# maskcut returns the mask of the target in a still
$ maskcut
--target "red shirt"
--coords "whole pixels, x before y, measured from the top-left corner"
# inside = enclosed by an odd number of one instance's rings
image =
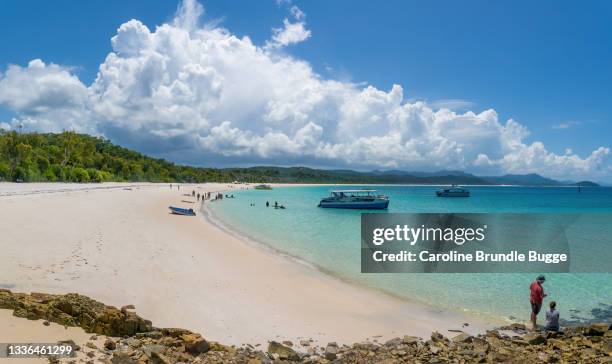
[[[536,281],[536,282],[531,283],[530,288],[530,302],[533,303],[542,304],[544,293],[543,287]]]

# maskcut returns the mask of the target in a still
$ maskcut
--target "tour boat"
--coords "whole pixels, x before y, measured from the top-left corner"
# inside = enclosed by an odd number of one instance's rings
[[[471,196],[469,190],[453,185],[452,187],[443,189],[436,191],[436,195],[439,197],[467,197]]]
[[[377,195],[375,190],[333,190],[330,197],[322,198],[318,206],[322,208],[333,208],[356,209],[387,209],[389,204],[389,200],[387,196],[383,195]]]

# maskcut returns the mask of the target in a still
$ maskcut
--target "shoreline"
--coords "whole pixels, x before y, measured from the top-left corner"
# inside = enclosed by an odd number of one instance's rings
[[[463,330],[473,333],[482,332],[492,326],[467,315],[433,308],[402,300],[342,281],[325,273],[250,245],[200,218],[192,219],[167,214],[167,204],[183,200],[183,194],[193,189],[200,192],[225,190],[230,184],[183,185],[180,191],[169,189],[168,184],[147,185],[130,184],[135,187],[128,191],[119,184],[110,190],[69,191],[64,194],[54,193],[0,198],[0,224],[11,240],[24,249],[17,249],[9,244],[0,244],[6,255],[5,260],[7,272],[3,272],[0,285],[15,291],[43,291],[51,293],[77,292],[116,306],[135,304],[139,312],[159,326],[187,328],[199,332],[216,341],[232,344],[264,344],[269,340],[296,340],[310,338],[319,343],[334,341],[341,343],[357,342],[371,337],[388,338],[403,334],[427,337],[433,331],[447,332],[451,329],[462,329],[463,321],[471,324]],[[28,246],[35,252],[33,256],[23,255]],[[46,244],[38,240],[41,235],[47,238]],[[245,186],[234,185],[229,190]],[[60,268],[57,262],[66,261]]]
[[[424,307],[428,309],[435,310],[452,312],[487,324],[488,328],[514,322],[517,320],[499,318],[492,315],[486,315],[467,309],[457,309],[447,308],[433,304],[424,301],[414,300],[398,294],[395,294],[384,289],[368,285],[361,282],[344,277],[330,270],[324,268],[314,263],[307,261],[300,257],[283,251],[276,248],[270,244],[255,238],[251,237],[226,223],[216,215],[209,203],[203,205],[200,209],[204,219],[211,224],[242,241],[246,244],[260,250],[264,253],[279,257],[313,270],[325,277],[326,279],[330,279],[368,291],[378,295],[383,295],[395,300],[406,302],[406,304]],[[274,184],[274,188],[292,187],[292,185]]]

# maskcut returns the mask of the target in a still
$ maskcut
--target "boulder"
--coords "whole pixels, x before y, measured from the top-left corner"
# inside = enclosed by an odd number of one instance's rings
[[[466,333],[462,333],[452,338],[451,340],[456,343],[467,343],[472,342],[472,336]]]
[[[326,346],[325,353],[325,357],[326,359],[331,361],[336,359],[337,357],[338,351],[338,347],[336,343],[330,343]]]
[[[282,344],[275,341],[270,341],[268,347],[268,353],[278,355],[278,358],[282,360],[299,360],[299,355],[292,349]]]
[[[540,345],[546,343],[547,339],[542,335],[539,333],[528,333],[523,336],[523,340],[532,345]]]
[[[104,343],[104,348],[108,349],[109,350],[115,350],[117,346],[114,340],[110,338],[108,338]]]
[[[418,337],[406,335],[403,338],[403,343],[409,345],[416,345],[420,340]]]
[[[607,323],[594,323],[589,326],[588,334],[590,335],[597,336],[601,336],[605,334],[606,334],[606,332],[610,330],[610,328],[611,324]]]
[[[444,342],[446,338],[440,333],[436,331],[434,331],[431,335],[431,341],[433,341],[435,343],[440,342]]]
[[[181,335],[181,340],[182,338],[184,344],[185,350],[191,354],[196,356],[202,353],[204,353],[210,350],[210,346],[208,342],[199,334],[190,333],[192,334],[185,334]]]

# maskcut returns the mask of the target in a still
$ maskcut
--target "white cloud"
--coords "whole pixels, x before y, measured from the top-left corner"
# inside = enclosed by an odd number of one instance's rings
[[[501,121],[493,108],[479,112],[457,110],[457,101],[463,102],[461,109],[468,107],[464,100],[454,100],[449,104],[407,101],[402,86],[394,85],[387,91],[339,80],[327,79],[313,71],[308,63],[277,51],[279,47],[306,40],[311,34],[303,25],[304,15],[294,11],[295,23],[285,20],[285,25],[263,46],[254,44],[248,37],[238,38],[228,30],[215,26],[198,26],[203,7],[193,1],[186,1],[180,6],[175,19],[152,30],[137,20],[131,20],[121,25],[111,41],[112,50],[100,66],[97,77],[91,85],[85,86],[69,68],[34,60],[26,67],[11,65],[0,77],[0,105],[14,111],[17,116],[10,124],[23,122],[27,128],[39,130],[57,130],[73,128],[80,131],[102,134],[120,143],[163,156],[183,156],[193,163],[212,161],[286,164],[296,160],[314,165],[360,168],[399,168],[411,170],[460,169],[482,173],[540,173],[550,177],[571,178],[610,178],[610,148],[600,147],[583,159],[570,151],[562,155],[552,153],[540,142],[526,143],[529,131],[516,120]]]
[[[476,105],[475,103],[468,100],[460,99],[439,99],[441,100],[436,100],[429,103],[434,109],[440,109],[444,108],[452,110],[464,110],[475,107]]]
[[[558,124],[552,126],[553,129],[568,129],[574,126],[580,125],[582,123],[578,121],[565,121],[567,122],[562,122]]]
[[[305,41],[311,36],[311,31],[305,28],[305,23],[301,21],[290,22],[286,17],[283,22],[283,28],[273,28],[273,36],[266,46],[268,48],[279,48]]]

